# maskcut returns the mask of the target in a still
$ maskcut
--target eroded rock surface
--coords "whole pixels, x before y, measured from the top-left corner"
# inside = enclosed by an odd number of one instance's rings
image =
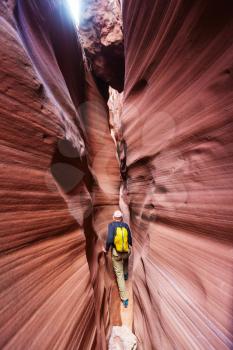
[[[113,2],[93,1],[90,9],[96,16],[87,11],[85,27],[81,22],[81,30],[87,34],[86,49],[93,66],[92,72],[85,70],[82,52],[78,37],[63,1],[42,0],[18,1],[0,1],[0,59],[1,169],[0,173],[1,199],[0,269],[1,277],[0,300],[0,347],[6,349],[106,349],[112,324],[122,325],[116,309],[120,306],[117,290],[112,284],[113,279],[110,258],[105,259],[101,251],[106,235],[106,226],[119,202],[131,226],[134,237],[133,287],[134,303],[133,331],[138,338],[138,349],[187,350],[231,349],[233,345],[232,331],[233,287],[233,246],[232,233],[233,197],[232,174],[233,169],[232,118],[233,84],[232,74],[233,50],[233,1],[152,1],[126,0],[122,3],[123,17],[125,62],[123,58],[121,23],[102,14]],[[114,96],[112,107],[113,114],[110,120],[106,99],[109,84],[121,91],[124,86],[124,97]],[[111,137],[110,126],[114,126],[115,146]]]
[[[123,91],[124,81],[124,52],[122,26],[122,22],[121,9],[119,0],[80,0],[80,12],[79,33],[88,61],[88,63],[95,76],[119,91]]]
[[[231,349],[233,345],[232,331],[233,283],[232,275],[233,259],[232,219],[233,209],[233,184],[231,180],[233,169],[232,119],[233,83],[232,73],[233,51],[233,3],[229,1],[159,1],[136,1],[123,1],[123,18],[125,53],[125,86],[122,118],[123,140],[126,145],[123,156],[127,164],[123,195],[130,208],[131,227],[134,234],[134,331],[139,339],[139,349]]]
[[[67,13],[64,2],[45,0],[27,1],[0,2],[1,58],[1,98],[0,102],[1,124],[1,192],[3,198],[1,202],[1,252],[0,267],[1,271],[0,310],[0,347],[8,349],[106,349],[110,323],[109,303],[111,288],[111,275],[106,272],[105,259],[102,252],[103,239],[105,239],[107,223],[119,202],[119,169],[114,145],[108,126],[108,110],[106,102],[101,95],[90,72],[85,72],[81,50],[76,31]]]

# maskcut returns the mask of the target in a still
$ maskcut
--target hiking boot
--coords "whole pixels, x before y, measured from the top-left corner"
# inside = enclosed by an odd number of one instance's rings
[[[124,276],[124,280],[128,280],[128,273],[125,273]]]
[[[122,300],[124,307],[127,308],[128,306],[128,299],[124,300]]]

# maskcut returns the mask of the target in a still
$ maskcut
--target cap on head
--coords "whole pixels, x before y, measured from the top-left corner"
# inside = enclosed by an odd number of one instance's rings
[[[119,219],[117,218],[122,218],[123,216],[122,212],[119,210],[117,210],[113,213],[113,217]]]

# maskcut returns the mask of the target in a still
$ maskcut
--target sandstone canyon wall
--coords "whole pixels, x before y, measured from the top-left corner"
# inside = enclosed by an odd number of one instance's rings
[[[8,349],[105,349],[110,324],[109,303],[111,283],[105,268],[105,260],[101,251],[108,221],[118,204],[119,182],[119,168],[113,141],[109,132],[107,101],[102,97],[90,72],[85,72],[81,50],[76,32],[63,1],[33,1],[1,2],[1,126],[1,261],[1,326],[0,347]]]
[[[42,0],[2,1],[0,2],[1,58],[0,74],[1,158],[0,183],[1,196],[0,317],[0,347],[6,349],[105,349],[113,321],[110,304],[112,287],[111,265],[101,251],[106,234],[106,226],[119,202],[129,218],[134,237],[133,283],[134,303],[134,331],[142,350],[232,349],[233,275],[233,245],[232,232],[233,196],[232,173],[233,168],[232,121],[233,81],[233,1],[188,1],[168,0],[150,1],[128,0],[122,1],[124,54],[119,22],[113,27],[120,42],[104,41],[88,53],[88,39],[85,50],[93,66],[92,72],[83,64],[83,54],[75,28],[70,18],[64,1]],[[124,83],[124,98],[119,97],[121,114],[115,121],[117,127],[115,145],[111,137],[107,102],[109,85],[121,91]],[[83,25],[83,34],[99,22],[90,16],[88,26]]]
[[[228,1],[145,1],[123,1],[123,19],[125,54],[125,82],[122,120],[123,140],[125,147],[126,164],[123,197],[130,207],[132,229],[134,233],[135,250],[134,265],[134,328],[140,342],[140,349],[232,349],[233,344],[232,331],[233,285],[232,265],[233,259],[232,233],[233,191],[232,173],[233,167],[233,109],[233,3]]]

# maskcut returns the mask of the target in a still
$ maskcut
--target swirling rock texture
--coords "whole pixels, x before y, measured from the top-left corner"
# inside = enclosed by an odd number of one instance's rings
[[[231,177],[233,168],[232,119],[233,83],[232,78],[233,46],[233,3],[229,0],[218,1],[202,0],[192,1],[164,0],[150,1],[126,0],[122,2],[124,37],[124,60],[120,20],[99,14],[91,16],[86,28],[80,23],[80,34],[83,42],[85,28],[88,39],[92,24],[99,40],[92,52],[92,40],[86,41],[85,53],[94,70],[85,69],[83,54],[75,28],[69,17],[65,3],[61,0],[0,1],[0,58],[1,169],[0,176],[1,199],[0,316],[0,347],[6,349],[105,349],[112,325],[122,325],[117,309],[120,305],[112,274],[110,261],[104,259],[101,248],[106,235],[106,227],[113,210],[120,204],[131,225],[134,241],[133,279],[134,317],[133,327],[139,343],[139,349],[147,350],[154,349],[233,349],[232,325],[233,293],[232,195],[233,189]],[[112,122],[115,145],[111,137],[107,101],[109,85],[121,91],[124,83],[124,97],[113,96]],[[109,5],[113,10],[118,2],[110,0]],[[108,12],[107,3],[98,1],[103,7]],[[96,25],[104,19],[106,26]]]
[[[233,241],[232,237],[233,189],[232,175],[233,167],[232,121],[233,81],[233,1],[123,1],[123,19],[125,54],[125,81],[122,123],[126,162],[125,183],[122,196],[129,205],[132,230],[134,234],[135,255],[134,260],[134,328],[142,349],[233,349],[232,329],[233,289]]]
[[[121,324],[119,316],[109,308],[112,284],[112,276],[105,272],[105,260],[101,251],[108,221],[118,204],[119,182],[119,169],[114,144],[109,132],[107,104],[98,89],[91,73],[84,69],[82,52],[74,26],[63,1],[38,0],[37,1],[0,1],[1,25],[1,101],[0,105],[1,117],[1,240],[0,347],[7,349],[106,349],[106,339],[109,333],[110,322]]]

